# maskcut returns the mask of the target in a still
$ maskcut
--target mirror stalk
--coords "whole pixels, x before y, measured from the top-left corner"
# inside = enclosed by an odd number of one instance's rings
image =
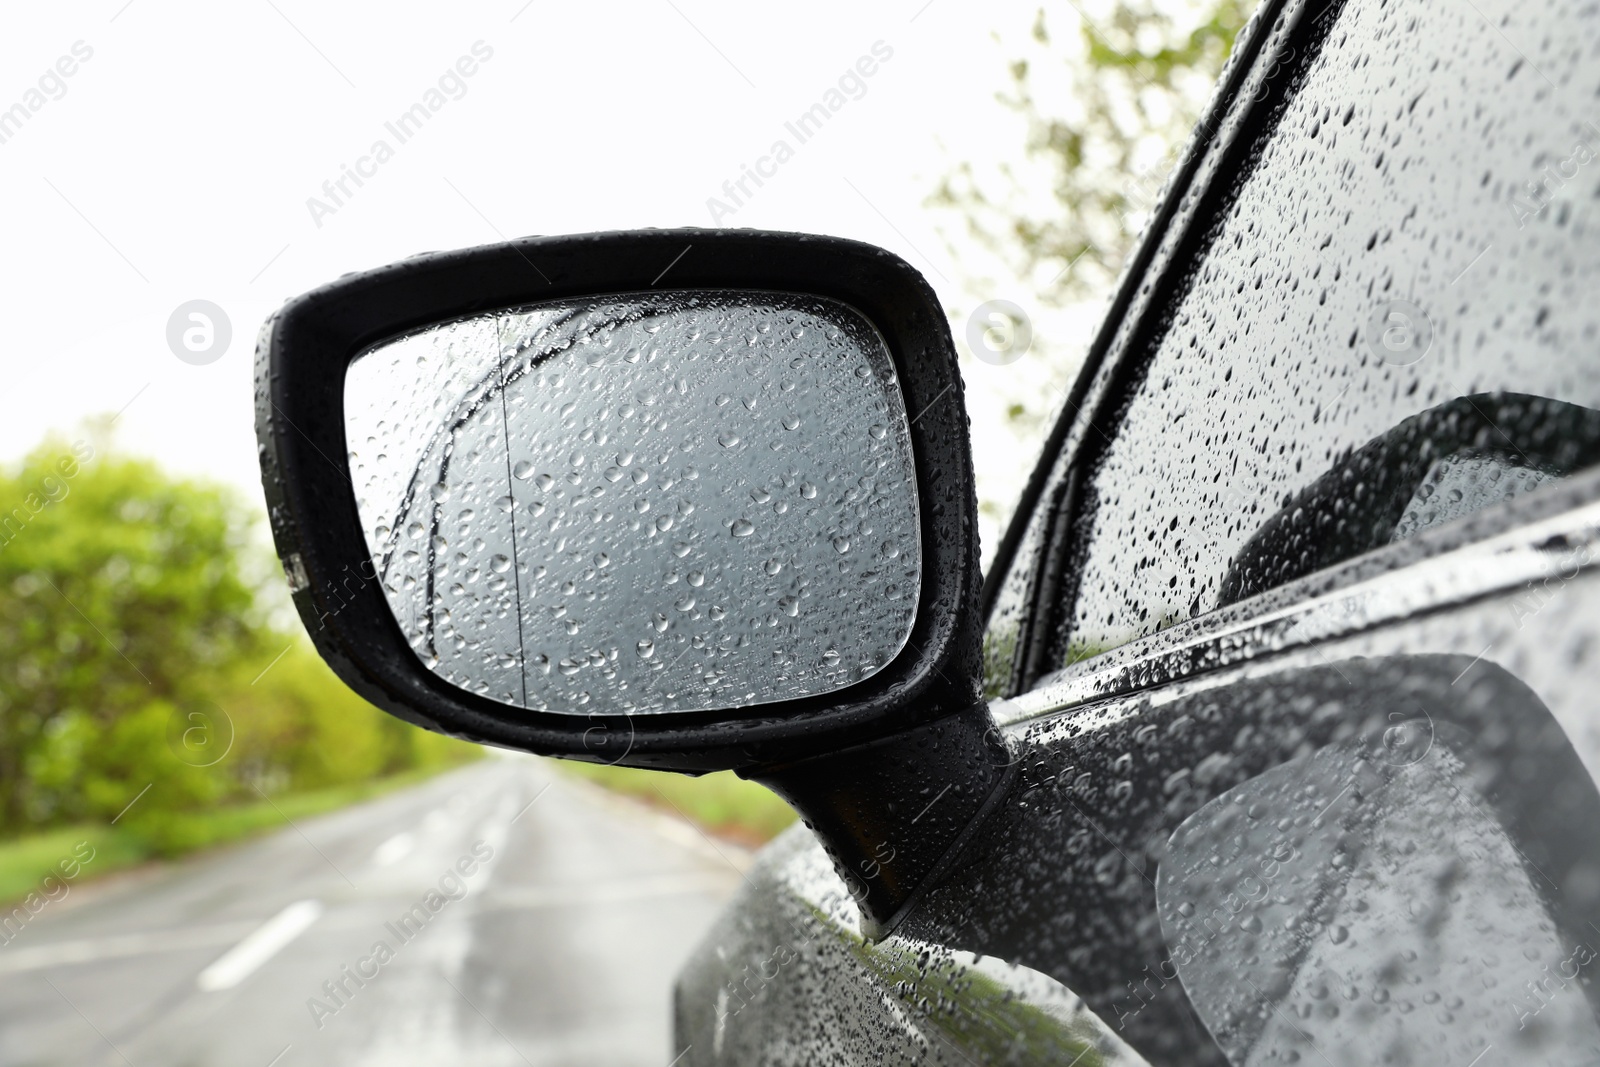
[[[740,774],[773,790],[793,806],[822,843],[861,910],[862,936],[876,942],[894,930],[931,886],[955,863],[985,817],[999,803],[1014,776],[1011,756],[991,718],[987,704],[981,702],[965,710],[873,742],[785,764],[744,771]]]

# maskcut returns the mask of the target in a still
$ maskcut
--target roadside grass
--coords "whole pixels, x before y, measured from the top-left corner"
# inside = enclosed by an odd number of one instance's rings
[[[368,782],[292,794],[252,803],[192,814],[164,814],[159,820],[141,824],[130,820],[122,825],[84,824],[57,828],[0,842],[0,904],[11,904],[39,888],[48,875],[61,879],[58,863],[75,860],[74,850],[83,842],[93,849],[92,858],[69,883],[75,885],[155,859],[169,859],[204,848],[225,844],[286,827],[288,822],[321,814],[382,795],[456,768],[460,764],[415,769]]]
[[[82,855],[92,855],[92,860],[81,865],[79,874],[69,881],[74,885],[104,871],[121,869],[139,863],[149,855],[148,849],[130,834],[115,827],[99,825],[79,825],[60,828],[11,840],[0,845],[0,903],[10,903],[25,897],[29,892],[39,891],[44,895],[41,885],[47,876],[54,875],[57,881],[65,881],[57,865],[61,863],[81,862]],[[74,854],[82,843],[87,843],[93,851]]]
[[[711,833],[753,848],[770,840],[796,820],[794,810],[769,789],[725,771],[694,778],[679,774],[565,760],[552,760],[560,771],[595,783],[603,787],[689,819]]]

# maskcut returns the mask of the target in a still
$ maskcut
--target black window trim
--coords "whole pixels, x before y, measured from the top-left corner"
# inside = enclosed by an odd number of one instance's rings
[[[981,601],[986,625],[1013,565],[1030,567],[1007,697],[1025,693],[1056,668],[1047,664],[1061,582],[1073,580],[1071,556],[1079,546],[1071,533],[1081,492],[1073,492],[1074,474],[1093,465],[1115,422],[1125,385],[1141,368],[1135,357],[1183,276],[1175,270],[1190,260],[1216,216],[1231,204],[1227,180],[1272,127],[1269,118],[1295,73],[1313,58],[1316,50],[1302,46],[1305,39],[1321,31],[1317,24],[1343,7],[1343,0],[1264,0],[1239,37],[1210,104],[1184,150],[1163,197],[1129,261],[1061,413],[1046,440],[985,579]],[[1016,560],[1016,554],[1036,520],[1045,523],[1032,560]],[[1278,58],[1292,42],[1297,65],[1292,70]]]

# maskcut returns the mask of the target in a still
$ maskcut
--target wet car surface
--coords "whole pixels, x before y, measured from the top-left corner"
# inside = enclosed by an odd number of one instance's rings
[[[1600,1061],[1592,967],[1600,937],[1600,724],[1592,682],[1600,591],[1590,569],[1600,528],[1600,310],[1595,303],[1600,16],[1586,4],[1438,5],[1354,0],[1341,4],[1266,4],[1250,28],[1123,284],[990,577],[985,683],[1013,765],[1013,785],[957,863],[891,937],[874,944],[854,933],[850,890],[803,828],[773,848],[680,980],[676,1011],[686,1062],[1582,1064]]]

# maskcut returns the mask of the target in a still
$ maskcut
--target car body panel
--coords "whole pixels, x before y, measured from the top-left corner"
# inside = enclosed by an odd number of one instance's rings
[[[1110,1067],[1130,1067],[1146,1063],[1061,983],[1031,968],[947,946],[943,941],[897,933],[873,944],[858,934],[855,905],[819,843],[805,827],[797,825],[766,848],[743,888],[691,960],[675,993],[678,1044],[685,1064],[948,1064],[1046,1061]]]

